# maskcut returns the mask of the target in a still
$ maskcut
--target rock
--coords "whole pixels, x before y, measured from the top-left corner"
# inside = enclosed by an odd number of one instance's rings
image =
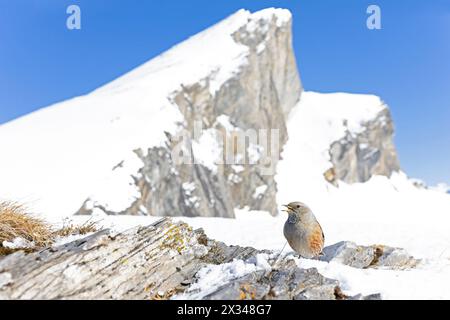
[[[364,130],[357,134],[349,132],[344,138],[332,144],[330,150],[330,159],[334,166],[334,178],[349,183],[367,182],[373,175],[391,176],[392,173],[401,170],[393,140],[393,135],[394,131],[393,122],[388,108],[386,107],[380,112],[376,118],[371,121],[364,124]]]
[[[268,279],[270,279],[271,287],[271,291],[269,297],[273,297],[275,299],[280,299],[291,298],[297,300],[333,300],[339,298],[334,294],[340,290],[338,281],[336,280],[325,278],[314,268],[308,269],[300,269],[293,260],[289,261],[283,261],[278,269],[278,270],[270,272]]]
[[[307,269],[300,269],[293,260],[282,259],[278,264],[276,268],[271,267],[257,270],[236,278],[231,278],[224,284],[216,285],[213,279],[206,284],[215,287],[204,294],[198,285],[188,289],[180,298],[184,299],[229,300],[303,300],[331,300],[348,298],[344,295],[338,295],[337,292],[341,292],[339,286],[339,282],[336,280],[325,278],[315,268]],[[230,267],[230,270],[241,269],[245,263],[251,265],[251,259],[248,259],[246,262],[238,266]],[[223,272],[228,274],[229,270],[225,268]],[[274,264],[273,259],[269,263]],[[201,279],[196,279],[196,281],[201,281]]]
[[[277,268],[252,272],[244,276],[233,280],[217,288],[213,291],[202,297],[202,299],[211,300],[339,300],[354,299],[362,300],[377,299],[382,298],[378,295],[366,296],[358,295],[354,297],[346,296],[342,291],[337,280],[330,279],[323,276],[318,272],[316,268],[304,269],[299,268],[293,260],[282,259]],[[189,294],[182,297],[184,298],[190,298]]]
[[[260,280],[261,273],[253,273],[245,276],[237,280],[231,282],[219,288],[215,291],[207,295],[202,299],[206,300],[262,300],[268,293],[271,287],[267,284],[257,282]]]
[[[256,272],[231,282],[221,287],[214,292],[206,296],[205,299],[224,300],[222,299],[241,300],[333,300],[337,299],[335,293],[338,287],[338,282],[335,280],[328,279],[319,274],[316,269],[300,269],[293,265],[284,265],[278,270],[270,273]]]
[[[420,260],[413,257],[404,249],[400,248],[396,248],[385,246],[378,245],[380,246],[373,246],[375,249],[375,253],[378,258],[377,260],[373,261],[372,267],[378,268],[399,269],[408,269],[416,267],[420,262]]]
[[[379,245],[367,246],[361,246],[352,242],[344,241],[324,248],[323,252],[323,256],[320,257],[320,260],[328,262],[336,262],[356,268],[378,268],[397,269],[401,270],[415,267],[420,261],[411,256],[403,249]]]
[[[5,279],[0,289],[0,295],[12,299],[154,299],[167,298],[185,287],[185,282],[193,277],[196,272],[204,265],[200,260],[208,251],[204,246],[198,243],[196,235],[188,225],[180,223],[176,225],[169,220],[164,219],[148,227],[134,228],[118,235],[104,230],[87,237],[65,245],[26,255],[22,252],[15,253],[0,259],[0,279]]]
[[[278,255],[266,250],[262,251],[247,247],[229,246],[208,238],[202,230],[194,230],[185,223],[174,223],[167,217],[149,226],[134,228],[119,234],[107,230],[103,230],[79,240],[57,247],[48,248],[39,252],[27,254],[19,252],[0,258],[0,298],[5,299],[169,299],[183,294],[189,298],[199,280],[200,270],[214,266],[219,268],[238,261],[253,267],[252,271],[236,278],[231,278],[201,296],[205,299],[352,299],[375,298],[362,296],[348,297],[342,292],[338,281],[324,277],[315,268],[303,269],[297,266],[294,260],[282,257],[273,268]],[[267,261],[260,257],[267,257]]]

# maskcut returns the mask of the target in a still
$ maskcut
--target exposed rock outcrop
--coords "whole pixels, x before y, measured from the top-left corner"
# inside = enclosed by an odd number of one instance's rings
[[[352,242],[344,241],[331,246],[324,248],[323,255],[320,260],[328,262],[336,262],[356,268],[385,268],[399,270],[413,268],[421,261],[411,256],[404,249],[391,247],[382,245],[365,246],[361,246]]]
[[[334,176],[332,180],[341,180],[348,183],[366,182],[374,175],[390,176],[394,172],[399,171],[400,167],[396,151],[393,140],[394,128],[389,110],[387,107],[380,112],[376,118],[371,121],[364,124],[362,132],[356,134],[348,131],[344,138],[332,144],[330,150],[330,157],[333,164]]]

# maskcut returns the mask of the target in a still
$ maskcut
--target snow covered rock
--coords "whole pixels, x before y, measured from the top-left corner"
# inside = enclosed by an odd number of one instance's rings
[[[361,246],[352,242],[344,241],[324,248],[323,255],[320,260],[328,262],[337,262],[356,268],[384,268],[394,270],[401,270],[415,267],[420,261],[408,254],[404,249],[398,248],[394,248],[387,246],[378,245],[368,246]]]
[[[330,155],[335,174],[335,179],[350,183],[366,182],[375,175],[391,176],[392,173],[400,170],[400,167],[395,147],[393,141],[393,124],[388,107],[384,107],[373,119],[362,123],[362,131],[354,133],[349,130],[346,132],[345,137],[333,143],[330,149]]]
[[[344,298],[344,295],[339,296],[340,290],[338,281],[326,278],[319,274],[317,269],[299,269],[293,261],[287,261],[283,260],[279,265],[276,270],[266,269],[253,270],[239,277],[232,277],[232,274],[228,275],[229,279],[221,285],[206,292],[206,294],[199,289],[202,287],[196,287],[197,291],[188,289],[186,293],[180,298],[198,298],[210,300],[270,300],[274,299],[283,300],[332,300]],[[223,269],[219,269],[222,275]],[[233,263],[238,264],[239,260]],[[208,285],[211,286],[211,280]]]

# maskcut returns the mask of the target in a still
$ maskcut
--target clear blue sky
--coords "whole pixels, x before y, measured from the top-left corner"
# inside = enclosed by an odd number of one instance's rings
[[[390,105],[396,125],[396,141],[403,169],[411,176],[425,179],[429,183],[450,182],[450,0],[341,0],[295,0],[285,1],[241,0],[185,0],[181,1],[133,0],[0,0],[0,124],[55,102],[86,93],[110,81],[241,8],[255,10],[271,6],[289,8],[294,16],[294,43],[302,79],[307,90],[326,92],[342,91],[356,93],[373,93],[379,95]],[[366,27],[366,9],[369,4],[378,4],[382,10],[382,31],[369,31]],[[66,27],[66,7],[71,4],[80,5],[82,12],[82,31],[69,31]]]

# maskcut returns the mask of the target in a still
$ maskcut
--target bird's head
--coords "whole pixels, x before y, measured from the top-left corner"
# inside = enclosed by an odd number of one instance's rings
[[[289,214],[289,220],[293,222],[300,220],[302,220],[306,217],[304,216],[308,216],[312,213],[308,206],[301,202],[293,202],[286,205],[282,205],[286,208],[282,210],[286,212]]]

